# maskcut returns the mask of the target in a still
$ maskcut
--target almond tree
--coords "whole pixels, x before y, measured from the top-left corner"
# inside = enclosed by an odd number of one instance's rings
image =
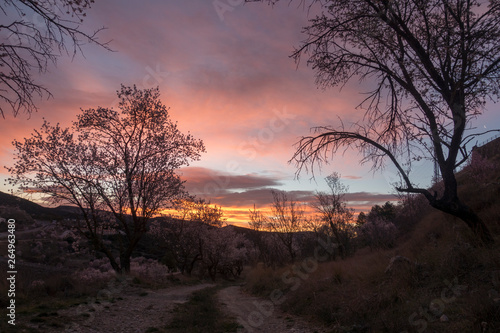
[[[45,72],[51,63],[55,64],[59,56],[66,53],[74,56],[77,52],[81,52],[83,44],[88,43],[95,44],[108,49],[107,43],[100,42],[97,37],[102,28],[87,33],[81,26],[87,11],[95,0],[44,0],[34,1],[6,0],[0,3],[0,11],[3,15],[0,27],[0,36],[3,40],[0,44],[0,103],[0,114],[4,117],[6,109],[10,109],[15,117],[21,110],[28,114],[38,110],[33,99],[35,95],[42,96],[51,96],[50,91],[42,85],[34,80],[33,72]]]
[[[243,269],[243,265],[247,262],[248,250],[251,247],[249,241],[245,238],[243,234],[237,233],[230,225],[222,228],[216,227],[209,227],[204,229],[203,236],[203,248],[202,263],[203,267],[208,273],[213,282],[215,281],[217,273],[222,273],[226,278],[239,276]]]
[[[171,218],[163,223],[159,221],[153,224],[150,229],[151,234],[175,257],[176,264],[181,273],[191,275],[196,266],[201,274],[207,273],[214,282],[218,273],[222,274],[227,278],[239,276],[243,269],[243,265],[248,262],[251,246],[249,241],[240,233],[236,232],[233,226],[223,226],[225,220],[222,208],[202,199],[190,198],[186,200],[179,200],[175,206],[178,213],[176,218]]]
[[[139,90],[135,87],[122,87],[118,93],[120,110],[102,108],[82,110],[71,128],[62,128],[58,125],[52,126],[47,122],[22,142],[15,141],[15,165],[8,171],[14,175],[10,180],[11,184],[38,191],[48,196],[53,202],[70,204],[79,208],[81,215],[78,227],[81,232],[91,243],[96,251],[103,252],[109,260],[114,270],[120,273],[130,271],[130,256],[146,231],[150,219],[169,205],[171,201],[185,196],[183,182],[175,171],[193,160],[198,160],[201,152],[205,151],[203,142],[181,132],[170,118],[167,109],[160,100],[158,88]],[[118,239],[118,252],[105,241],[107,235]],[[114,259],[117,254],[120,260]]]
[[[301,137],[292,160],[297,163],[299,171],[330,160],[338,152],[352,147],[364,154],[362,162],[371,162],[374,169],[381,169],[388,160],[396,167],[401,177],[397,190],[401,192],[423,194],[433,207],[463,220],[484,243],[493,243],[493,237],[481,218],[458,197],[455,169],[467,161],[471,151],[469,143],[475,138],[488,132],[481,133],[472,129],[472,121],[481,114],[488,99],[498,99],[500,92],[500,1],[494,0],[311,0],[321,6],[321,14],[310,20],[310,25],[303,29],[308,38],[292,55],[297,61],[305,54],[317,75],[317,83],[323,87],[342,86],[354,78],[371,83],[373,88],[360,103],[365,115],[351,126],[344,125],[316,127],[312,135]],[[412,162],[425,158],[437,162],[444,186],[443,193],[438,194],[413,182],[410,174]]]
[[[219,229],[225,221],[224,214],[222,207],[214,205],[203,199],[198,199],[191,197],[180,200],[176,200],[174,204],[177,213],[175,218],[171,218],[165,223],[154,223],[150,229],[150,231],[156,239],[160,240],[166,251],[174,257],[177,267],[183,273],[191,274],[197,264],[205,260],[207,243],[211,242],[209,235],[209,231],[213,229]]]

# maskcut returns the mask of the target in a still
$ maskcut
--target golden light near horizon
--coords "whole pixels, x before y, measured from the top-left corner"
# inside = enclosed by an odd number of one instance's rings
[[[342,173],[352,192],[365,193],[364,197],[348,203],[357,211],[369,211],[372,205],[398,199],[386,195],[393,190],[390,168],[379,174],[372,173],[367,166],[359,166],[357,152],[348,152],[332,159],[331,163],[318,173],[315,181],[308,181],[311,174],[302,174],[300,181],[295,178],[296,167],[287,163],[294,152],[293,145],[300,136],[309,134],[311,126],[338,125],[339,118],[349,122],[361,115],[362,110],[356,109],[360,96],[360,85],[346,85],[340,94],[336,89],[324,91],[316,88],[314,72],[306,66],[297,66],[288,56],[304,37],[299,29],[308,23],[308,13],[293,7],[278,4],[272,9],[253,5],[239,6],[225,13],[223,22],[210,2],[195,1],[175,5],[160,3],[155,8],[137,3],[112,1],[96,2],[89,17],[91,25],[108,27],[102,34],[102,40],[113,40],[112,46],[118,52],[110,52],[85,45],[82,50],[86,57],[60,57],[57,66],[39,77],[40,81],[54,94],[53,98],[39,101],[39,112],[32,114],[28,120],[25,114],[14,118],[9,115],[0,124],[0,155],[7,166],[11,163],[13,150],[11,142],[26,137],[45,120],[69,126],[81,108],[117,107],[115,90],[122,84],[136,84],[140,88],[160,87],[162,101],[169,107],[169,114],[179,127],[205,141],[207,153],[189,167],[197,170],[185,177],[187,184],[195,182],[188,190],[199,189],[193,193],[223,207],[228,222],[245,226],[253,201],[263,209],[271,204],[268,193],[272,189],[313,193],[325,188],[322,179],[334,170]],[[478,118],[477,127],[487,129],[498,127],[497,106],[488,106],[483,117]],[[417,166],[418,177],[426,180],[434,166],[421,164]],[[134,12],[136,25],[130,25],[122,19]],[[10,176],[5,169],[0,169],[0,180],[4,180]],[[0,191],[10,192],[11,188],[0,181]]]

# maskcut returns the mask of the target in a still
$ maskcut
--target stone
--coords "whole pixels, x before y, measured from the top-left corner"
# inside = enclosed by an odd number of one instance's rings
[[[398,269],[402,267],[409,267],[413,266],[411,261],[407,257],[401,256],[398,255],[391,258],[389,264],[385,270],[385,274],[390,274],[394,272],[395,269]]]
[[[444,314],[440,317],[440,322],[449,322],[449,318]]]

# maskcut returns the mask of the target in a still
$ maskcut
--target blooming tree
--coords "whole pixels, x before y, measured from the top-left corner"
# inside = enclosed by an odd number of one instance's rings
[[[152,217],[170,204],[172,200],[186,196],[181,178],[175,173],[177,169],[193,160],[197,160],[205,149],[202,141],[189,134],[183,134],[169,116],[168,110],[161,101],[158,88],[140,90],[135,87],[122,87],[117,93],[120,100],[119,111],[101,107],[83,110],[71,128],[61,128],[59,124],[52,126],[46,120],[42,127],[22,142],[14,141],[16,150],[15,165],[9,169],[11,174],[10,183],[35,190],[47,195],[53,202],[70,204],[79,208],[80,214],[78,229],[90,242],[95,250],[105,254],[114,270],[120,273],[130,271],[130,256],[144,234]],[[110,245],[105,242],[108,237],[117,240]],[[114,259],[117,252],[119,260]]]
[[[367,220],[367,222],[360,226],[358,231],[360,235],[368,245],[372,248],[389,248],[393,246],[397,236],[398,231],[396,227],[392,222],[385,219],[379,216]]]
[[[191,274],[197,266],[201,272],[207,273],[214,281],[218,272],[226,276],[238,276],[241,272],[244,263],[248,261],[247,255],[251,244],[242,234],[238,233],[230,226],[223,227],[225,219],[222,208],[202,199],[191,198],[177,201],[176,205],[177,213],[177,218],[170,218],[165,221],[155,221],[149,230],[155,238],[159,240],[166,252],[173,255],[177,267],[183,273]]]
[[[212,280],[215,282],[216,274],[220,273],[227,277],[235,277],[240,275],[243,269],[243,264],[247,262],[247,258],[250,245],[249,241],[245,238],[243,234],[237,233],[230,225],[222,228],[207,228],[203,233],[202,258],[201,262],[204,270],[206,270]]]

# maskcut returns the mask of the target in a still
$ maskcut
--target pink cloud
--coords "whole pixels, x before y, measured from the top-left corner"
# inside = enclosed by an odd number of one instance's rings
[[[207,150],[202,159],[183,171],[188,181],[187,186],[203,188],[217,177],[229,181],[229,187],[215,195],[220,202],[232,207],[250,205],[254,202],[269,205],[269,188],[284,186],[290,189],[306,187],[305,195],[311,195],[312,185],[292,184],[295,166],[286,164],[295,151],[293,145],[300,136],[309,134],[312,126],[338,124],[338,117],[349,120],[358,119],[363,112],[354,109],[359,98],[358,87],[348,86],[340,93],[335,89],[324,90],[316,88],[313,71],[302,62],[298,68],[289,55],[302,39],[301,27],[307,23],[307,10],[299,9],[281,2],[274,8],[257,3],[238,6],[224,15],[224,21],[220,21],[211,1],[196,1],[171,4],[164,2],[151,6],[138,2],[113,1],[96,2],[86,18],[90,28],[109,27],[101,36],[101,40],[112,40],[111,47],[117,52],[108,52],[93,46],[84,47],[85,58],[78,54],[75,59],[61,58],[57,66],[38,78],[55,94],[53,99],[40,101],[40,112],[27,120],[23,118],[0,120],[0,156],[7,161],[12,158],[11,141],[15,138],[20,140],[42,125],[42,116],[53,123],[59,122],[68,127],[81,108],[116,106],[115,92],[121,83],[146,88],[159,85],[164,105],[171,107],[170,114],[182,130],[204,140]],[[344,156],[335,156],[331,164],[323,166],[323,175],[335,170],[348,175],[345,179],[365,179],[366,169],[359,166],[357,152],[349,152]],[[286,123],[279,121],[279,112],[291,115]],[[267,176],[262,170],[280,171],[282,175]],[[311,174],[301,174],[301,179],[308,179]]]

